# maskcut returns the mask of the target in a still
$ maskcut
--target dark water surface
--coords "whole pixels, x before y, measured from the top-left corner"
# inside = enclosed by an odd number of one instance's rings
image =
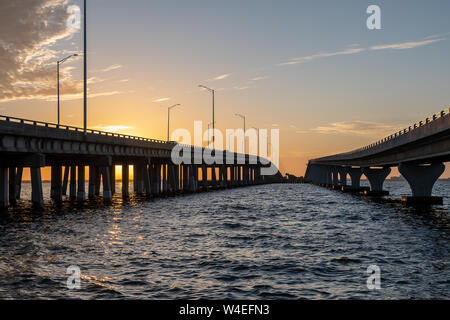
[[[409,195],[409,188],[405,182],[387,182],[385,187],[392,192],[386,201],[375,201],[310,185],[290,184],[259,186],[145,201],[136,197],[124,202],[117,194],[112,206],[105,207],[99,199],[76,208],[67,201],[60,208],[47,201],[45,212],[33,212],[26,201],[21,201],[18,207],[0,215],[0,298],[45,298],[122,299],[127,298],[150,299],[204,298],[215,299],[290,299],[297,298],[320,299],[374,298],[378,299],[417,298],[450,298],[450,181],[438,181],[433,194],[444,196],[444,205],[421,209],[404,207],[398,201],[401,195]],[[369,291],[366,285],[368,266],[375,264],[381,268],[381,290]],[[69,290],[66,286],[67,277],[66,270],[70,265],[80,266],[82,276],[80,290]],[[25,184],[23,198],[29,199],[29,185]]]

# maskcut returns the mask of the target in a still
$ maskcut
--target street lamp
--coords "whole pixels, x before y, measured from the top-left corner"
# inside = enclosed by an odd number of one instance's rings
[[[167,135],[167,140],[169,143],[170,139],[169,137],[170,131],[170,110],[178,106],[180,106],[180,104],[176,104],[174,105],[173,105],[169,107],[168,108],[168,118]]]
[[[246,151],[245,130],[246,132],[246,120],[244,115],[236,113],[235,116],[241,117],[243,119],[244,123],[244,155]]]
[[[212,95],[212,116],[213,134],[212,138],[213,144],[213,151],[215,148],[214,144],[215,140],[215,134],[214,136],[215,130],[215,125],[214,112],[215,94],[215,90],[210,88],[203,85],[199,85],[199,87],[208,90]]]
[[[78,54],[73,54],[69,56],[68,56],[63,59],[57,61],[57,120],[58,127],[60,124],[60,65],[69,59],[69,58],[78,56]]]
[[[87,25],[86,4],[86,0],[84,0],[84,57],[84,88],[84,95],[83,102],[84,100],[83,117],[84,131],[84,135],[87,135],[87,38],[86,40],[87,32]]]
[[[209,146],[210,139],[209,130],[210,126],[216,124],[214,123],[209,123],[208,126],[208,144]]]

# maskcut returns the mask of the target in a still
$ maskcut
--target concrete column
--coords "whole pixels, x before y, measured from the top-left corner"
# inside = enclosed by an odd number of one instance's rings
[[[347,168],[343,167],[338,167],[339,179],[340,177],[339,182],[340,186],[347,186]]]
[[[179,165],[175,165],[173,166],[174,170],[175,187],[175,192],[177,192],[178,193],[180,189],[180,182],[179,169]]]
[[[95,195],[98,196],[100,195],[101,177],[101,168],[96,166],[95,169]]]
[[[15,205],[16,203],[16,168],[14,167],[10,167],[9,170],[9,204],[11,205]]]
[[[337,188],[339,185],[339,178],[338,174],[339,172],[336,166],[331,168],[332,180],[332,184],[333,188]]]
[[[442,204],[442,197],[432,197],[432,191],[435,181],[441,176],[445,169],[445,165],[442,163],[434,163],[430,165],[414,165],[401,163],[398,168],[400,173],[403,175],[408,182],[412,191],[412,197],[405,197],[401,200],[408,203],[421,203]]]
[[[133,164],[133,192],[136,193],[138,192],[138,178],[139,174],[138,169],[136,164]]]
[[[148,196],[152,194],[151,189],[150,177],[147,165],[145,164],[141,166],[142,174],[143,181],[145,194]]]
[[[354,190],[359,190],[360,188],[360,180],[362,173],[362,172],[361,168],[349,168],[351,167],[347,168],[347,171],[351,178],[351,188]]]
[[[163,184],[162,185],[163,189],[163,193],[167,193],[168,186],[167,181],[167,164],[165,163],[163,164],[162,173],[162,180]]]
[[[161,192],[161,164],[158,163],[154,165],[154,178],[155,182],[154,186],[155,190],[155,194],[158,194],[158,196]]]
[[[114,195],[116,191],[116,169],[114,164],[112,164],[110,168],[110,173],[111,185],[111,189],[112,195]]]
[[[0,208],[7,208],[8,206],[9,201],[8,194],[9,189],[8,186],[8,168],[0,168]]]
[[[381,195],[388,194],[388,192],[387,191],[383,191],[383,185],[386,178],[389,174],[391,172],[391,168],[387,167],[383,168],[374,168],[364,167],[366,168],[362,168],[362,171],[369,181],[371,187],[370,192],[365,192],[365,194],[370,195],[375,195],[373,194],[378,193]]]
[[[112,200],[111,184],[110,175],[110,168],[107,166],[103,166],[102,168],[101,166],[101,171],[103,186],[103,195],[104,201],[108,202]]]
[[[63,183],[62,188],[62,193],[65,197],[67,195],[67,191],[69,176],[70,168],[69,166],[65,166],[64,171]]]
[[[31,167],[30,170],[31,175],[32,193],[32,201],[33,205],[39,207],[43,207],[44,202],[43,201],[42,181],[41,178],[41,168],[39,167]]]
[[[189,191],[191,192],[195,192],[196,190],[195,182],[194,171],[194,165],[189,165],[188,167],[189,175],[188,173],[189,179]]]
[[[54,192],[53,199],[58,202],[61,202],[62,200],[62,166],[59,165],[54,167],[54,180],[55,178],[54,185]]]
[[[17,168],[16,181],[16,199],[20,199],[21,197],[21,187],[23,172],[23,167],[19,167]]]
[[[129,165],[125,163],[125,164],[122,165],[122,195],[126,197],[129,196]]]
[[[75,166],[71,166],[70,169],[70,183],[69,194],[71,199],[75,199],[77,197],[77,193],[76,176],[76,168]]]
[[[84,165],[80,165],[79,167],[78,165],[78,185],[77,200],[80,201],[85,201],[86,197],[85,186],[85,167]]]
[[[55,193],[55,166],[51,166],[50,171],[51,169],[51,174],[50,181],[51,185],[50,192],[50,198],[53,199],[54,199]]]
[[[88,193],[88,197],[90,198],[94,198],[95,194],[95,187],[96,171],[94,166],[90,165],[89,168],[89,176]]]
[[[183,176],[182,180],[183,186],[183,190],[184,192],[188,192],[189,190],[188,173],[188,166],[185,164],[183,164],[182,167],[182,176]]]

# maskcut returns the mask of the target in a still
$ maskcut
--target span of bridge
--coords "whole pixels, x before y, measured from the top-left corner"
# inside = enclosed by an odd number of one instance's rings
[[[444,110],[378,141],[367,146],[348,152],[309,160],[305,175],[305,181],[343,191],[363,192],[367,195],[378,196],[388,195],[388,192],[383,190],[384,181],[391,171],[391,167],[398,167],[399,172],[407,181],[411,189],[411,196],[402,197],[402,201],[413,204],[433,203],[438,204],[442,203],[442,197],[432,195],[433,186],[437,179],[441,176],[445,169],[444,162],[450,161],[450,108]],[[363,173],[370,182],[370,189],[360,187],[360,180]],[[347,186],[347,174],[351,179],[351,185]]]
[[[128,196],[130,180],[129,166],[133,166],[133,189],[135,193],[151,196],[197,192],[278,182],[282,179],[280,172],[272,176],[261,175],[261,168],[273,165],[264,158],[222,150],[223,160],[208,165],[202,158],[200,163],[194,159],[198,151],[202,153],[206,149],[195,147],[189,148],[191,162],[176,164],[171,158],[172,150],[178,143],[88,129],[86,133],[81,128],[4,116],[0,116],[0,207],[4,208],[15,204],[21,196],[22,177],[24,168],[30,168],[32,192],[31,199],[34,206],[43,207],[44,201],[41,174],[41,167],[51,167],[51,199],[56,202],[62,201],[65,197],[79,201],[84,201],[88,198],[93,198],[102,194],[105,201],[109,202],[116,191],[115,166],[122,165],[122,196]],[[88,172],[88,187],[86,192],[86,168]],[[229,158],[235,159],[230,163]]]

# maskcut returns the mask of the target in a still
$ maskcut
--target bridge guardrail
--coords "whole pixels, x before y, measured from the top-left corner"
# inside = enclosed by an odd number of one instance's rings
[[[410,126],[392,134],[371,144],[352,151],[347,153],[352,153],[367,150],[380,145],[386,142],[394,139],[415,130],[416,129],[423,126],[424,125],[432,122],[438,119],[450,114],[450,107],[443,110],[442,111],[413,124]]]
[[[25,119],[7,116],[0,115],[0,120],[30,125],[50,128],[54,128],[62,130],[74,131],[79,132],[84,132],[84,129],[79,127],[64,125],[60,125],[52,123],[45,122]],[[104,135],[114,137],[135,140],[155,143],[166,144],[170,143],[170,142],[154,139],[146,138],[130,135],[128,135],[91,129],[87,129],[86,132],[90,134]]]

